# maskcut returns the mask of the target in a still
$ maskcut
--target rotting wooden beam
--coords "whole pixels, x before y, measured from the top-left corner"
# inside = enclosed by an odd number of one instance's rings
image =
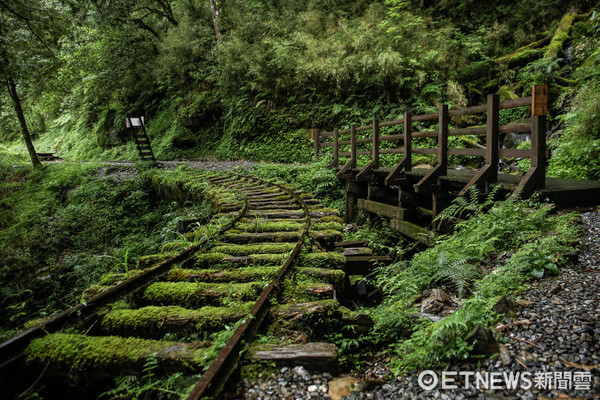
[[[428,246],[430,246],[434,243],[436,235],[435,233],[424,228],[420,226],[410,222],[397,219],[391,219],[390,222],[390,226],[395,230],[408,237]]]
[[[406,210],[400,207],[387,204],[364,199],[358,199],[358,208],[362,209],[366,211],[384,216],[389,218],[400,219],[404,219],[404,214]]]
[[[337,367],[337,349],[334,343],[313,342],[302,344],[294,344],[282,346],[268,346],[263,350],[256,351],[253,356],[255,359],[274,362],[279,365],[287,365],[291,366],[300,365],[306,365],[308,368],[329,371]]]

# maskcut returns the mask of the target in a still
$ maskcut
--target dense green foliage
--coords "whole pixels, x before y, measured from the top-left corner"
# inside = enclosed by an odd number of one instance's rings
[[[543,277],[545,273],[559,273],[559,265],[566,262],[565,255],[575,250],[578,230],[573,214],[551,215],[552,207],[542,203],[511,198],[501,202],[476,203],[477,193],[472,192],[472,201],[462,198],[443,213],[442,218],[469,211],[472,215],[469,219],[456,225],[455,232],[438,240],[435,246],[414,256],[411,261],[393,264],[379,269],[377,281],[386,294],[386,299],[374,313],[379,340],[388,341],[393,358],[392,363],[396,372],[431,367],[438,367],[451,360],[463,360],[469,358],[472,345],[466,342],[467,335],[479,324],[490,326],[502,316],[493,312],[493,307],[500,297],[514,295],[524,288],[530,280]],[[433,288],[442,288],[461,304],[453,314],[433,323],[427,318],[416,319],[419,312],[416,304],[423,300],[423,292]]]
[[[599,25],[594,0],[487,2],[468,0],[421,1],[411,0],[347,1],[283,0],[274,2],[237,0],[217,1],[218,15],[211,13],[209,0],[174,1],[170,0],[112,1],[31,1],[30,7],[0,2],[0,17],[8,29],[1,32],[0,51],[5,66],[1,73],[17,82],[29,124],[39,151],[57,151],[69,159],[136,159],[135,148],[125,125],[125,116],[145,115],[154,149],[160,159],[206,155],[253,158],[274,161],[310,161],[309,127],[325,128],[398,117],[407,108],[416,113],[432,111],[440,101],[455,107],[484,102],[486,93],[499,93],[503,99],[528,94],[532,83],[549,83],[554,101],[550,118],[559,125],[552,144],[558,148],[550,172],[560,176],[598,177],[598,164],[583,166],[598,159],[597,113],[590,113],[600,96],[597,85]],[[0,95],[0,141],[13,148],[19,131],[9,97]],[[506,124],[524,116],[504,113],[501,120]]]
[[[12,168],[2,164],[0,171],[0,301],[2,305],[2,330],[17,328],[25,321],[35,316],[48,316],[77,302],[83,289],[96,282],[105,272],[122,273],[133,269],[141,256],[159,252],[163,243],[177,239],[178,219],[182,217],[209,217],[214,209],[203,203],[186,203],[171,199],[161,200],[152,182],[168,182],[182,172],[161,172],[140,165],[138,169],[128,169],[95,165],[51,165],[42,170],[34,170],[26,167]]]

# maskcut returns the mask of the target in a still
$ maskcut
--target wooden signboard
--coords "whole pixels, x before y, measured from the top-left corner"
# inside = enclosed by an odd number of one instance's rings
[[[127,128],[136,127],[140,127],[144,126],[144,118],[143,116],[141,117],[127,117],[126,120],[126,126]]]
[[[533,85],[532,92],[532,98],[533,96],[532,105],[532,116],[546,116],[547,112],[548,100],[548,85],[544,84],[545,85]]]

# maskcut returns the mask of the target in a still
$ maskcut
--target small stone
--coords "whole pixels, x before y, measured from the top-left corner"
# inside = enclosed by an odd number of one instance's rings
[[[309,387],[308,385],[307,391],[310,392],[316,392],[318,390],[318,386],[314,385],[310,385]]]

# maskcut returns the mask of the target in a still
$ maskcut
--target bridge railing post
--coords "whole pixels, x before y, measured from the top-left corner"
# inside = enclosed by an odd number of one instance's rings
[[[356,125],[352,123],[351,128],[351,145],[351,168],[356,168],[357,164],[357,153],[356,132]]]
[[[314,161],[318,161],[319,154],[320,148],[320,130],[316,128],[312,130],[312,134],[314,143]]]
[[[376,118],[373,121],[373,135],[372,142],[373,150],[372,148],[373,165],[373,169],[375,169],[379,168],[379,122]]]
[[[546,115],[535,115],[532,117],[531,136],[531,144],[532,148],[531,163],[531,167],[536,169],[535,183],[534,181],[536,189],[543,189],[545,186],[545,161],[546,137],[545,133],[546,119]]]
[[[404,159],[406,160],[404,168],[405,171],[411,171],[412,165],[412,127],[411,114],[409,110],[404,113],[404,128],[403,126],[404,132],[403,131],[404,139],[404,145],[405,149],[404,154]]]
[[[487,180],[489,182],[497,182],[498,178],[499,146],[499,96],[496,94],[490,94],[487,98],[486,137],[486,164],[488,165]]]
[[[438,144],[438,161],[439,171],[438,176],[447,174],[448,156],[448,121],[449,123],[448,114],[448,104],[443,104],[439,106],[439,121]]]
[[[339,164],[339,135],[337,127],[333,132],[333,141],[334,145],[333,146],[333,157],[332,166],[336,168]]]
[[[513,193],[526,197],[530,196],[533,191],[545,188],[545,178],[546,174],[545,169],[546,139],[545,135],[547,106],[548,100],[548,85],[533,85],[532,90],[532,103],[531,107],[532,111],[531,130],[531,166]]]
[[[545,188],[545,174],[546,134],[546,117],[548,105],[548,85],[533,85],[532,90],[532,111],[531,140],[532,146],[531,167],[536,168],[536,173],[535,186],[539,189]]]

